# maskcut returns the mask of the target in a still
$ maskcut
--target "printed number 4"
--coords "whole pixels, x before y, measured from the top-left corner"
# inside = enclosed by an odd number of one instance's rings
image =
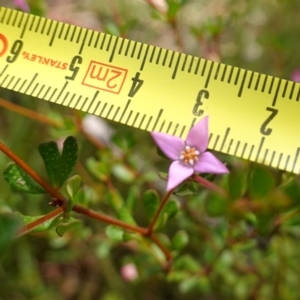
[[[135,95],[139,90],[143,84],[144,82],[144,80],[142,80],[139,78],[140,74],[138,71],[135,76],[135,77],[132,78],[133,83],[132,84],[131,88],[128,95],[130,97],[134,97]]]

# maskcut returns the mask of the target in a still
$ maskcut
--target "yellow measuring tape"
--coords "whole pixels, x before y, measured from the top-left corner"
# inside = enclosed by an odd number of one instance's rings
[[[300,85],[293,82],[222,64],[130,40],[35,16],[2,7],[0,11],[0,86],[14,91],[73,108],[148,131],[160,131],[184,137],[195,122],[206,115],[210,115],[210,137],[209,148],[218,151],[253,161],[298,174],[300,169],[300,138],[297,134],[300,130],[299,113]]]

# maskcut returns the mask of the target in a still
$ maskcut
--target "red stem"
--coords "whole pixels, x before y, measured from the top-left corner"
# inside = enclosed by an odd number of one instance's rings
[[[198,176],[194,174],[192,177],[192,179],[193,179],[201,185],[209,190],[215,191],[216,192],[220,194],[225,197],[227,196],[227,192],[223,189],[211,182],[207,180],[202,177]]]

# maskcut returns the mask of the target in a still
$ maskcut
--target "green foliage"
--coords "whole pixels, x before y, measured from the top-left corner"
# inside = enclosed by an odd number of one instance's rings
[[[150,190],[146,191],[143,197],[143,202],[146,214],[149,220],[151,221],[157,210],[159,206],[160,201],[158,193],[154,190]]]
[[[11,188],[15,191],[20,191],[33,194],[39,194],[46,193],[46,191],[32,179],[32,177],[27,174],[23,169],[14,163],[9,163],[5,169],[4,172],[4,177],[6,181],[10,184]]]

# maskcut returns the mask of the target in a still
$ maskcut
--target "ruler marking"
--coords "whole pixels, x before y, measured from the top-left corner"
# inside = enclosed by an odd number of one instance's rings
[[[290,159],[290,155],[288,155],[286,161],[284,169],[287,170],[288,164]]]
[[[226,64],[221,78],[221,82],[223,82],[225,78],[225,75],[227,70],[227,66]]]
[[[9,82],[6,88],[8,88],[14,79],[15,77],[14,75]]]
[[[104,33],[103,37],[100,47],[101,51],[103,49],[104,45],[107,35],[105,34]]]
[[[113,47],[109,60],[109,62],[112,62],[115,54],[116,49],[119,39],[119,37],[117,37],[115,38],[115,42],[113,46]]]
[[[77,95],[75,92],[69,101],[68,105],[67,103],[66,106],[71,107],[72,103],[74,99]]]
[[[244,146],[241,156],[243,159],[244,157],[244,156],[246,149],[248,145],[248,143],[245,143]]]
[[[92,114],[95,115],[97,110],[101,103],[101,101],[98,101],[98,102]]]
[[[142,43],[140,43],[140,47],[137,58],[139,60],[141,55],[144,44]]]
[[[214,144],[213,149],[216,149],[220,136],[218,134]]]
[[[125,120],[125,124],[128,124],[131,117],[133,111],[131,110],[126,121]]]
[[[299,87],[297,96],[296,101],[299,101],[300,95],[300,85]]]
[[[250,79],[248,85],[248,89],[252,88],[251,87],[254,75],[254,72],[252,71]]]
[[[262,164],[264,164],[268,153],[269,149],[266,149],[264,157],[262,161]]]
[[[97,35],[96,40],[94,44],[94,48],[97,48],[97,46],[100,36],[100,32],[98,32]]]
[[[151,54],[149,62],[152,63],[153,59],[155,53],[156,47],[154,46]]]
[[[21,86],[17,92],[20,92],[24,86],[27,82],[27,80],[24,80],[22,84],[21,85]],[[8,76],[7,74],[6,78]]]
[[[214,80],[217,80],[219,73],[221,65],[220,63],[217,63],[217,68],[215,73]]]
[[[210,62],[210,67],[207,78],[206,77],[206,81],[204,87],[207,88],[209,83],[210,79],[214,64],[214,62]]]
[[[296,84],[294,81],[292,87],[289,98],[291,100],[293,95],[294,89]]]
[[[252,155],[252,153],[255,147],[256,146],[252,145],[248,158],[249,161]]]
[[[125,107],[120,117],[119,122],[121,122],[129,106],[131,102],[130,98],[127,102]]]
[[[238,94],[238,97],[241,97],[243,89],[247,74],[247,70],[245,71],[244,69],[244,74],[240,87]]]
[[[153,126],[152,131],[155,131],[155,129],[160,119],[163,112],[163,109],[160,109],[156,118],[155,122]]]
[[[197,75],[199,70],[201,60],[199,57],[197,63],[194,74]]]
[[[19,12],[17,11],[15,15],[15,17],[13,21],[12,26],[15,27],[16,26],[16,22],[18,18]],[[39,18],[39,22],[40,20],[42,18]]]
[[[133,128],[138,118],[140,113],[138,111],[132,124]]]
[[[137,43],[138,42],[134,41],[134,46],[132,50],[131,57],[132,59],[134,56],[135,52],[137,44]]]
[[[197,119],[198,118],[193,118],[192,123],[191,121],[190,129],[194,126]]]
[[[91,35],[88,43],[88,47],[91,47],[92,42],[94,37],[95,31],[91,31]]]
[[[45,86],[46,85],[42,85],[42,86],[39,91],[36,97],[39,98],[40,93],[42,92]]]
[[[83,108],[88,100],[88,97],[86,97],[81,106],[79,109],[79,110],[83,111]],[[76,106],[75,109],[78,109]]]
[[[76,108],[79,103],[80,103],[82,96],[83,95],[79,95],[79,96],[75,104],[72,108]]]
[[[12,90],[16,90],[16,87],[21,79],[22,78],[18,78],[17,82],[15,84],[12,89]]]
[[[120,109],[120,107],[117,107],[117,109],[112,119],[114,121]]]
[[[169,65],[169,68],[173,67],[172,66],[175,54],[175,52],[173,51],[171,51],[172,53]]]
[[[66,81],[63,86],[56,99],[54,102],[54,103],[58,103],[57,102],[61,96],[67,86],[69,82],[67,81]]]
[[[28,91],[31,86],[37,77],[38,75],[38,73],[36,73],[31,80],[28,86],[24,92],[26,95]]]
[[[265,140],[265,137],[262,137],[261,140],[257,153],[255,160],[257,163],[261,150]]]
[[[141,128],[142,125],[146,116],[145,114],[144,114],[141,121],[139,126],[137,127],[140,128]]]
[[[124,45],[125,39],[122,39],[122,41],[118,52],[119,56],[122,52],[122,50]],[[126,56],[126,55],[125,54],[125,56]]]
[[[241,69],[239,68],[236,76],[234,84],[237,85],[239,78]],[[245,73],[245,70],[244,71]],[[247,72],[247,71],[246,70],[246,72]]]
[[[269,94],[271,94],[274,82],[274,78],[275,79],[273,76],[272,78],[269,90]]]
[[[160,133],[162,131],[165,124],[165,119],[162,123],[160,128],[159,131]]]
[[[6,24],[9,25],[11,17],[13,13],[13,10],[9,10],[9,14]]]
[[[50,41],[49,46],[52,47],[55,37],[59,23],[57,22],[56,21],[56,25],[54,30]]]
[[[203,68],[201,74],[201,76],[204,76],[207,64],[207,60],[205,60]]]
[[[127,56],[130,48],[131,40],[128,40],[127,46],[125,52],[125,56]]]
[[[1,81],[0,86],[4,86],[3,85],[9,76],[9,74],[7,74],[4,78],[2,82]]]
[[[273,161],[275,157],[276,151],[273,151],[272,156],[270,161],[269,166],[272,166],[273,165]]]
[[[282,80],[280,79],[278,83],[276,91],[274,97],[272,104],[272,106],[275,106],[278,95],[280,88]]]
[[[1,73],[0,74],[0,78],[3,74],[4,76],[4,74],[7,69],[9,65],[7,64],[3,69]]]
[[[296,151],[296,152],[293,164],[292,171],[293,173],[294,171],[296,166],[296,162],[297,163],[300,151],[300,150],[299,146]]]
[[[175,135],[179,126],[179,124],[177,123],[174,129],[173,134],[174,135]]]
[[[64,105],[65,100],[66,101],[69,94],[69,92],[67,92],[61,104],[62,105]]]
[[[258,76],[255,87],[255,90],[259,89],[258,88],[261,75],[259,72]]]
[[[54,96],[57,90],[56,87],[53,92],[48,101],[51,102],[53,102],[51,100]]]
[[[175,68],[172,75],[172,79],[175,79],[176,77],[177,72],[181,57],[181,53],[179,53],[176,63]]]
[[[46,25],[48,21],[48,19],[43,19],[44,21],[43,26],[41,32],[41,34],[44,34],[44,31],[46,27]]]
[[[159,62],[161,55],[163,49],[161,48],[160,47],[159,52],[156,60],[156,64],[159,64]]]
[[[162,65],[165,66],[165,65],[169,51],[170,50],[165,50],[165,54]]]
[[[226,141],[230,131],[230,130],[229,126],[226,130],[225,135],[222,142],[221,146],[220,151],[222,151],[224,146],[225,146]]]
[[[85,28],[85,32],[83,40],[80,47],[79,54],[82,54],[84,46],[85,46],[86,40],[88,34],[88,30],[86,29]]]
[[[188,69],[188,73],[191,73],[194,61],[195,57],[193,55],[192,58],[190,62],[189,68]]]
[[[108,112],[105,118],[109,118],[109,116],[114,106],[112,103],[111,107],[110,107]]]
[[[81,27],[80,27],[76,42],[78,44],[79,43],[83,28]]]
[[[181,71],[184,71],[186,64],[188,56],[185,54],[185,58],[182,66]]]
[[[36,16],[33,16],[32,21],[29,28],[29,31],[32,31],[33,26],[36,19]]]
[[[230,75],[229,73],[228,81],[226,82],[230,83],[231,82],[232,74],[233,76],[234,67],[233,66],[229,66],[231,67]]]
[[[75,26],[74,25],[73,30],[70,40],[72,43],[75,36],[75,34],[77,27]]]
[[[29,13],[28,15],[27,13],[25,17],[26,18],[25,23],[23,26],[24,26],[21,33],[20,38],[22,39],[24,36],[28,22],[28,21],[30,17]],[[22,20],[21,18],[21,20],[20,23]]]
[[[54,21],[52,20],[50,20],[50,24],[48,30],[48,32],[46,33],[49,37],[49,35],[51,31],[52,25]]]
[[[262,92],[264,92],[266,85],[268,76],[267,75],[263,75],[265,76],[265,81],[264,79],[263,85],[261,91]]]
[[[181,137],[182,137],[184,132],[186,128],[186,126],[184,125],[181,131],[180,136]]]
[[[208,141],[208,143],[209,145],[211,141],[213,136],[213,133],[210,133]]]
[[[4,13],[1,20],[1,23],[4,23],[5,17],[8,10],[6,9],[4,9]],[[1,11],[3,9],[1,6]],[[22,16],[23,16],[23,15],[22,14]]]
[[[278,169],[281,163],[281,158],[282,160],[283,153],[280,153],[280,155],[278,161],[277,167]]]
[[[32,96],[39,85],[39,83],[36,83],[32,91],[29,95]]]
[[[70,32],[71,25],[69,23],[67,29],[64,39],[65,40],[67,40],[69,32]]]
[[[150,46],[151,45],[147,45],[146,51],[144,55],[140,69],[141,72],[144,68],[146,61],[148,53]]]
[[[19,22],[17,26],[19,28],[20,28],[24,17],[24,14],[21,14],[21,17]]]
[[[50,91],[51,89],[51,87],[49,86],[45,93],[43,97],[40,98],[46,99],[46,97]]]
[[[148,130],[148,128],[151,122],[153,117],[151,115],[149,119],[149,120],[146,126],[145,130]]]
[[[59,34],[58,37],[60,39],[61,39],[64,29],[64,28],[66,24],[64,23],[63,23]]]
[[[289,81],[286,80],[286,82],[282,95],[283,99],[284,98],[287,90],[287,88]]]
[[[234,140],[232,139],[231,139],[228,146],[227,151],[229,153],[232,146]]]
[[[167,129],[166,133],[169,133],[169,131],[172,125],[172,120],[171,122],[170,120],[169,125]]]
[[[108,44],[106,50],[106,51],[110,51],[109,50],[113,37],[115,37],[111,35],[109,39]],[[118,38],[117,37],[117,39],[118,39]]]
[[[87,107],[87,112],[89,112],[97,97],[99,93],[99,91],[96,91],[92,99],[88,108]]]

